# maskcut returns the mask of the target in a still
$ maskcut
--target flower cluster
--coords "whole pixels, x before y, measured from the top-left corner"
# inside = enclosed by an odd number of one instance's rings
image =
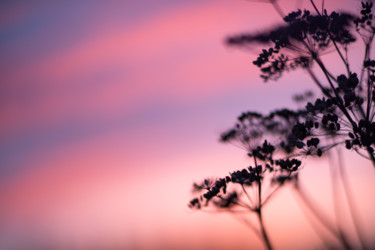
[[[251,44],[258,43],[266,44],[270,43],[274,46],[268,49],[263,49],[253,64],[260,68],[262,73],[261,77],[265,80],[271,79],[275,80],[279,78],[284,71],[296,69],[298,67],[308,67],[314,58],[318,56],[333,43],[337,43],[343,45],[347,45],[355,41],[351,31],[351,22],[354,18],[353,16],[345,13],[332,12],[329,16],[326,12],[324,15],[313,15],[307,10],[303,11],[299,10],[290,14],[284,18],[286,24],[265,33],[255,34],[244,34],[228,38],[227,43],[231,46],[239,46],[243,47]],[[290,56],[288,52],[292,52],[292,56]]]
[[[204,207],[211,205],[219,209],[227,209],[235,207],[239,207],[254,211],[260,208],[277,189],[286,182],[294,180],[297,178],[297,171],[301,165],[301,161],[294,158],[292,159],[281,159],[274,161],[274,164],[257,165],[256,167],[250,167],[235,171],[223,178],[218,179],[210,185],[207,185],[209,179],[205,179],[202,183],[195,183],[194,186],[195,191],[199,191],[201,195],[191,200],[189,204],[190,208],[202,209]],[[247,188],[254,188],[259,191],[259,189],[263,183],[266,174],[275,172],[269,183],[273,185],[272,190],[257,197],[250,197]],[[227,192],[227,188],[231,188],[231,192]]]

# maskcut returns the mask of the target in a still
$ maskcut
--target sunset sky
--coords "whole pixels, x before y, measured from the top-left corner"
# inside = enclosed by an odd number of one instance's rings
[[[126,1],[1,1],[0,6],[0,68],[1,74],[0,97],[0,228],[0,248],[40,245],[81,248],[119,246],[129,249],[206,249],[261,248],[263,243],[247,228],[227,214],[209,214],[189,210],[187,204],[191,197],[191,184],[208,176],[221,176],[248,165],[245,152],[238,148],[218,143],[219,134],[234,124],[236,116],[247,109],[265,112],[278,108],[291,107],[293,94],[314,88],[305,74],[295,72],[288,74],[278,82],[263,83],[256,68],[251,63],[256,57],[257,48],[252,52],[225,47],[224,41],[227,36],[246,31],[257,31],[278,23],[280,19],[273,7],[260,1],[230,0],[148,0]],[[316,246],[321,243],[299,209],[290,190],[284,189],[266,209],[265,222],[269,229],[272,241],[280,248],[298,248],[305,245]],[[305,169],[312,192],[323,193],[330,184],[321,180],[321,171],[328,175],[324,161],[310,163],[314,169]],[[358,198],[369,236],[375,228],[374,201],[366,201],[366,192],[359,192]],[[353,181],[360,190],[374,189],[374,170],[363,166],[362,170],[353,172]],[[338,7],[347,10],[358,11],[358,0],[337,1],[325,1],[328,11]],[[285,12],[306,6],[311,9],[308,1],[279,0]],[[303,232],[298,240],[290,241],[296,232]],[[364,160],[356,159],[356,164],[363,165]],[[317,197],[323,201],[330,198]]]

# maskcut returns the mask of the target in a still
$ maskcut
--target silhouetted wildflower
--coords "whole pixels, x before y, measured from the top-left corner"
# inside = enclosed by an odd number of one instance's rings
[[[233,208],[238,207],[248,211],[257,213],[261,227],[261,234],[267,247],[272,248],[262,221],[262,207],[277,190],[287,182],[292,182],[298,190],[299,185],[298,177],[306,157],[321,156],[335,147],[342,146],[367,158],[375,165],[375,104],[375,60],[371,59],[370,51],[375,32],[372,2],[362,2],[359,17],[346,13],[333,12],[329,14],[326,10],[319,11],[312,0],[311,2],[317,14],[313,14],[308,10],[298,10],[290,13],[283,18],[284,23],[276,28],[259,33],[247,33],[229,37],[226,42],[230,46],[247,48],[255,44],[271,46],[262,50],[253,64],[258,67],[264,80],[277,80],[284,72],[301,68],[307,72],[320,91],[317,98],[310,92],[295,96],[295,101],[305,104],[304,108],[297,110],[287,109],[275,110],[266,115],[252,111],[244,112],[239,116],[233,127],[222,133],[220,138],[222,142],[236,144],[244,148],[253,165],[230,173],[228,176],[214,180],[206,180],[201,184],[194,184],[195,188],[203,193],[191,201],[188,207],[200,209],[211,205],[217,209],[232,211]],[[350,45],[356,41],[354,33],[358,33],[365,45],[365,53],[362,68],[357,72],[352,71],[348,58],[343,52],[347,52]],[[333,75],[324,62],[322,56],[330,48],[335,50],[347,71],[337,76]],[[342,232],[324,224],[334,234],[346,249],[352,248]],[[312,68],[313,64],[322,72],[325,80],[319,80]],[[270,0],[269,3],[273,4],[278,13],[283,13],[275,0]],[[366,248],[366,245],[358,232],[362,248]],[[253,192],[247,191],[254,188]]]

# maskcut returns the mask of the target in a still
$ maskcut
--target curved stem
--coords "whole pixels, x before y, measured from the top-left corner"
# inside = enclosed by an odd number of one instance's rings
[[[259,209],[255,212],[257,212],[258,217],[261,229],[261,232],[264,242],[265,243],[268,250],[272,250],[273,249],[271,244],[263,222],[261,209]]]
[[[323,215],[321,211],[317,209],[317,208],[302,190],[300,184],[296,183],[295,187],[294,189],[301,200],[306,206],[310,211],[326,229],[334,235],[343,245],[345,249],[352,249],[346,238],[335,229],[329,221],[326,216]]]

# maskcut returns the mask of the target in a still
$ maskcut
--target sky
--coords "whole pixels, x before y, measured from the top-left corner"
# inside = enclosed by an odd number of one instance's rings
[[[246,154],[241,149],[218,142],[219,135],[233,124],[237,115],[246,110],[265,112],[282,107],[291,107],[293,94],[311,89],[303,73],[290,73],[277,82],[263,83],[256,68],[251,64],[257,53],[225,47],[224,41],[227,36],[246,31],[257,31],[276,24],[281,20],[272,6],[261,1],[193,0],[186,1],[152,0],[126,1],[34,1],[1,1],[0,6],[0,70],[1,74],[0,97],[0,217],[0,248],[46,245],[55,247],[83,249],[117,247],[128,249],[207,249],[260,248],[263,244],[247,228],[227,214],[209,214],[189,210],[187,204],[191,197],[191,184],[208,176],[220,176],[247,166]],[[299,209],[291,191],[285,188],[266,209],[271,238],[281,248],[297,248],[321,244]],[[375,223],[374,215],[370,216],[374,201],[366,201],[366,190],[374,188],[370,181],[359,181],[375,175],[362,159],[354,159],[355,165],[360,165],[361,171],[351,171],[356,186],[362,216],[367,218],[364,226],[370,231]],[[306,167],[306,181],[313,192],[325,194],[330,182],[321,180],[321,170],[326,174],[327,162],[311,162],[311,169]],[[327,8],[358,9],[358,1],[326,1]],[[280,5],[285,12],[308,5],[308,1],[281,1]],[[299,240],[291,240],[290,236],[298,232],[304,232]],[[328,198],[317,196],[324,206]],[[288,226],[290,220],[297,222]]]

